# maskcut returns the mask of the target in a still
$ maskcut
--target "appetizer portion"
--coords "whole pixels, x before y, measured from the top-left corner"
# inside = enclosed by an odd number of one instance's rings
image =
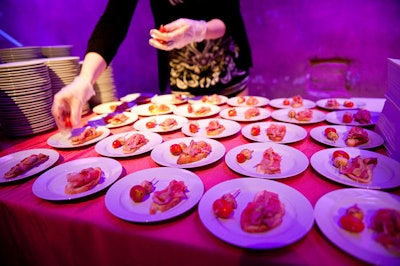
[[[379,209],[373,214],[372,221],[370,228],[374,231],[374,240],[382,245],[391,253],[396,255],[400,255],[400,211],[398,210],[387,208]]]
[[[371,115],[370,111],[363,109],[359,110],[353,115],[354,120],[357,122],[361,124],[367,124],[371,123]]]
[[[206,95],[201,98],[201,100],[203,103],[214,104],[218,105],[222,103],[222,99],[219,95],[215,94],[211,95]]]
[[[152,181],[145,180],[140,183],[140,184],[132,186],[132,187],[129,194],[131,199],[135,202],[142,202],[145,200],[146,196],[153,192],[155,188]]]
[[[347,231],[354,233],[359,233],[363,231],[365,227],[363,220],[364,218],[364,213],[361,208],[359,208],[357,204],[354,204],[354,205],[346,209],[346,210],[345,214],[340,217],[339,221],[339,225],[344,229]]]
[[[123,137],[118,138],[112,142],[112,145],[114,149],[122,147],[122,149],[123,153],[127,154],[129,153],[133,153],[143,146],[147,144],[149,141],[143,134],[139,133],[135,133],[130,136],[131,137],[126,138],[125,136]]]
[[[256,194],[253,201],[249,202],[241,214],[240,222],[242,230],[246,232],[253,233],[258,233],[265,232],[274,228],[281,224],[285,213],[285,208],[284,204],[280,200],[278,194],[266,190],[262,190]]]
[[[187,187],[183,181],[171,180],[167,187],[162,190],[155,191],[152,197],[153,202],[150,207],[150,214],[155,214],[158,212],[164,212],[172,208],[182,201],[182,200],[187,198],[186,191],[187,191]]]
[[[41,164],[49,159],[49,156],[45,154],[40,153],[38,154],[33,154],[23,159],[17,164],[4,174],[3,178],[7,179],[14,178]]]
[[[336,129],[332,127],[327,127],[324,131],[324,133],[327,139],[332,141],[334,142],[339,139],[339,136]]]
[[[177,164],[183,164],[192,163],[200,160],[205,158],[211,153],[212,149],[211,145],[209,144],[205,141],[197,141],[191,140],[190,144],[188,145],[187,145],[183,143],[179,144],[182,146],[182,151],[179,155],[178,159],[177,160]]]
[[[254,151],[249,149],[243,149],[236,155],[236,159],[238,163],[244,163],[246,161],[251,159],[252,157],[252,155]]]
[[[168,105],[164,104],[154,104],[154,103],[149,105],[148,110],[151,114],[158,114],[167,112],[171,109],[170,108]]]
[[[236,197],[240,191],[241,190],[236,190],[235,194],[229,193],[224,194],[222,197],[214,201],[212,206],[214,214],[218,217],[223,219],[227,219],[233,216],[233,211],[237,208],[237,204]]]
[[[100,130],[95,129],[97,128],[91,127],[86,127],[83,132],[77,136],[75,136],[71,137],[71,144],[74,145],[79,145],[89,141],[98,137],[102,135],[104,133]]]
[[[280,155],[271,148],[269,148],[264,151],[262,159],[260,163],[255,166],[256,167],[256,171],[257,173],[266,174],[276,174],[281,173],[281,169],[280,164],[282,159]]]
[[[282,141],[286,133],[286,126],[284,125],[272,124],[266,129],[266,133],[268,137],[271,141]]]
[[[110,114],[104,117],[103,119],[106,124],[117,125],[119,125],[125,122],[130,118],[123,113],[118,113],[116,114]]]
[[[299,121],[309,121],[311,120],[313,116],[313,112],[311,109],[307,109],[301,110],[296,112],[296,111],[292,109],[293,110],[289,110],[288,115],[289,118],[293,118]]]
[[[252,107],[254,108],[250,108],[245,111],[244,115],[245,119],[250,119],[254,117],[256,117],[260,115],[260,109],[256,107]]]
[[[100,178],[102,174],[102,169],[99,167],[90,167],[83,169],[79,172],[69,173],[67,175],[67,183],[65,187],[65,193],[68,194],[75,194],[84,192],[89,190],[95,187],[99,182]]]
[[[176,119],[170,117],[168,118],[167,118],[158,125],[164,130],[169,130],[174,127],[178,125],[178,121],[177,123]]]
[[[367,143],[369,140],[368,132],[364,129],[360,127],[352,127],[347,134],[345,142],[347,146],[353,147],[361,145]]]
[[[207,124],[206,131],[207,135],[211,136],[215,136],[220,134],[221,133],[225,130],[225,126],[218,122],[220,121],[216,120],[211,120],[208,125]]]

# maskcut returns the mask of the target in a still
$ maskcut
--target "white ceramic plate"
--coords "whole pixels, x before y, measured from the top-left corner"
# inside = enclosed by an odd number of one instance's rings
[[[93,194],[106,188],[112,184],[120,175],[122,171],[122,167],[119,162],[111,158],[95,157],[86,158],[70,161],[57,166],[45,172],[36,179],[32,187],[33,193],[38,197],[47,200],[52,200],[56,201],[69,200],[80,198]],[[98,185],[87,191],[80,193],[70,195],[65,193],[65,187],[67,183],[67,179],[66,178],[68,173],[80,172],[82,170],[89,167],[100,167],[102,170],[102,177],[101,177]]]
[[[359,101],[354,100],[350,98],[329,98],[327,99],[321,99],[316,102],[316,105],[321,108],[323,109],[332,110],[341,110],[356,109],[364,107],[366,104],[365,102]],[[339,104],[339,106],[331,107],[326,106],[328,101],[329,100],[336,100]],[[350,101],[354,103],[354,106],[352,107],[347,107],[343,105],[345,101]]]
[[[231,106],[240,107],[259,107],[267,105],[269,103],[269,99],[264,97],[258,96],[244,96],[245,100],[243,103],[238,103],[238,99],[241,97],[237,96],[239,97],[233,97],[228,99],[227,104]],[[256,98],[257,100],[257,104],[251,105],[247,104],[247,100],[251,97]]]
[[[152,132],[140,131],[131,131],[129,132],[125,132],[113,135],[106,138],[102,140],[95,145],[95,151],[101,155],[109,157],[129,157],[139,155],[147,152],[153,149],[157,145],[163,142],[162,138],[159,134]],[[145,145],[141,147],[136,151],[132,153],[127,154],[122,152],[122,147],[118,148],[113,148],[112,143],[120,137],[124,137],[128,138],[134,134],[139,134],[137,133],[144,134],[145,138],[149,140]]]
[[[188,119],[184,117],[175,115],[158,115],[160,116],[155,116],[143,118],[139,120],[133,125],[136,130],[142,131],[159,132],[157,133],[169,132],[174,131],[179,129],[185,124],[188,122]],[[177,125],[172,127],[168,129],[163,129],[159,124],[166,120],[168,118],[176,119]],[[148,128],[146,127],[146,123],[150,121],[155,121],[156,125],[154,128]]]
[[[312,110],[313,114],[311,120],[307,121],[300,121],[294,118],[290,118],[288,115],[289,109],[280,109],[272,112],[271,115],[272,118],[279,121],[297,124],[309,124],[318,123],[324,121],[326,116],[323,112],[316,110]],[[291,108],[297,112],[301,111],[301,108]]]
[[[230,244],[249,249],[269,249],[278,248],[292,244],[306,235],[312,227],[314,222],[313,209],[309,201],[298,191],[286,185],[279,182],[269,180],[243,177],[230,180],[220,183],[209,189],[200,200],[198,210],[201,221],[208,230],[218,238]],[[282,223],[276,227],[266,232],[260,233],[250,233],[243,231],[240,225],[240,216],[247,203],[253,201],[255,194],[263,190],[277,193],[281,202],[285,205],[285,212]],[[241,190],[236,198],[238,206],[234,213],[233,217],[228,219],[220,219],[215,216],[212,209],[212,203],[226,193],[233,193],[239,189]]]
[[[154,112],[150,112],[149,107],[155,103],[147,103],[149,104],[144,104],[136,106],[131,109],[132,112],[136,113],[141,116],[152,116],[166,114],[172,113],[173,111],[176,107],[175,105],[168,104],[164,104],[168,106],[168,107],[169,108],[164,111]]]
[[[275,108],[281,109],[284,108],[289,108],[296,109],[290,106],[292,105],[284,105],[283,102],[286,99],[290,99],[288,100],[292,101],[292,98],[290,97],[288,98],[280,98],[272,99],[269,103],[269,105]],[[316,103],[314,101],[306,99],[303,99],[303,104],[301,108],[306,108],[311,109],[315,107],[316,107]]]
[[[64,135],[59,132],[53,135],[47,140],[47,144],[55,148],[75,148],[90,145],[99,141],[107,137],[110,133],[110,129],[109,129],[105,127],[98,127],[97,130],[101,130],[103,133],[99,136],[98,137],[81,144],[76,145],[72,145],[71,140],[71,135]],[[74,131],[74,135],[79,135],[79,132],[83,131],[85,129],[83,128],[79,129],[75,129]]]
[[[121,219],[128,221],[146,223],[156,222],[166,220],[180,215],[189,210],[198,203],[204,192],[204,186],[200,178],[195,174],[187,170],[169,167],[156,167],[135,172],[124,177],[111,186],[105,197],[105,203],[106,207],[112,214]],[[187,199],[183,199],[179,204],[164,212],[158,212],[155,214],[150,214],[149,212],[152,201],[151,194],[142,202],[137,203],[132,200],[129,195],[131,187],[140,183],[145,180],[151,181],[154,177],[155,192],[161,190],[168,186],[169,182],[173,180],[183,181],[187,187]]]
[[[249,124],[243,127],[241,131],[244,136],[249,139],[255,141],[262,142],[287,143],[291,143],[296,142],[302,140],[307,137],[307,131],[303,128],[297,125],[292,124],[288,123],[272,122],[260,122]],[[286,128],[286,132],[284,138],[280,141],[274,141],[270,140],[266,133],[266,129],[269,128],[272,124],[277,125],[284,125]],[[260,126],[260,134],[257,136],[253,136],[251,133],[251,128],[254,126]]]
[[[185,124],[182,128],[182,131],[185,135],[193,137],[217,138],[221,138],[231,136],[235,134],[241,130],[241,128],[240,124],[234,121],[223,119],[203,119],[195,121],[197,122],[199,126],[199,130],[195,133],[190,132],[189,127],[190,123]],[[212,136],[207,134],[206,128],[209,124],[212,121],[217,121],[226,128],[225,129],[225,130],[220,133],[220,134]]]
[[[219,106],[211,104],[192,104],[192,105],[194,112],[190,113],[188,111],[188,105],[183,105],[178,107],[174,110],[174,114],[176,115],[185,117],[190,118],[203,118],[207,117],[212,116],[219,113],[221,109]],[[210,107],[211,109],[211,111],[207,113],[200,115],[195,114],[195,111],[200,109],[202,107]]]
[[[321,143],[334,147],[348,147],[346,144],[346,140],[348,133],[352,126],[329,125],[327,126],[321,126],[314,128],[310,131],[310,136],[314,139]],[[378,134],[370,130],[364,129],[368,134],[369,140],[367,143],[357,146],[357,148],[364,149],[368,149],[377,147],[381,146],[384,142],[383,138]],[[335,128],[339,136],[338,140],[334,141],[327,139],[324,132],[326,128]]]
[[[108,128],[113,128],[122,127],[131,124],[137,120],[138,119],[138,115],[134,113],[130,112],[124,112],[122,113],[128,117],[128,118],[126,121],[120,124],[115,125],[110,123],[106,124],[103,119],[103,118],[107,117],[108,114],[98,115],[88,120],[92,122],[98,120],[99,125],[105,126]]]
[[[368,126],[375,125],[379,118],[380,112],[370,112],[371,114],[371,122],[366,124],[360,124],[360,123],[353,120],[351,123],[344,123],[343,120],[343,115],[347,112],[349,112],[353,114],[353,115],[359,111],[360,110],[343,110],[339,111],[333,111],[326,114],[326,121],[333,124],[345,125],[354,126]]]
[[[313,168],[319,173],[332,181],[353,187],[375,189],[387,189],[400,186],[400,163],[389,157],[375,152],[356,148],[328,148],[314,153],[310,159],[310,162]],[[338,168],[334,167],[332,163],[332,155],[335,150],[342,150],[347,152],[351,158],[355,157],[359,155],[363,157],[375,157],[378,161],[373,170],[373,176],[370,184],[365,184],[354,181],[345,175],[344,174],[340,174]]]
[[[240,122],[253,122],[263,120],[269,117],[272,114],[267,109],[256,107],[259,109],[260,113],[258,116],[252,117],[248,119],[245,118],[245,112],[249,109],[255,107],[232,107],[236,110],[237,114],[238,115],[233,116],[229,116],[228,113],[231,108],[227,108],[223,110],[220,112],[220,116],[225,119],[227,119]]]
[[[185,103],[188,101],[188,97],[184,95],[182,95],[181,100],[175,98],[174,94],[166,94],[164,95],[160,95],[154,96],[151,100],[152,103],[161,104],[166,104],[177,105]]]
[[[381,191],[353,188],[346,188],[333,191],[326,194],[317,201],[314,211],[315,219],[318,226],[324,235],[338,247],[349,254],[373,265],[398,265],[400,257],[390,253],[380,244],[373,240],[373,231],[367,228],[375,212],[379,209],[384,208],[388,208],[400,210],[400,197],[393,194]],[[366,224],[366,229],[358,234],[348,232],[340,227],[338,223],[340,217],[342,216],[346,209],[354,205],[357,204],[364,212],[364,221]]]
[[[172,139],[164,142],[154,148],[151,153],[151,158],[157,163],[164,166],[182,168],[193,168],[207,165],[213,163],[217,161],[224,156],[226,150],[223,144],[215,140],[206,138],[196,137],[186,137],[182,138]],[[177,164],[178,156],[175,156],[170,153],[170,146],[173,144],[178,144],[181,142],[186,143],[184,144],[189,145],[191,140],[197,141],[204,141],[210,144],[212,148],[211,153],[207,157],[196,162],[184,164]]]
[[[228,97],[227,97],[223,95],[217,95],[217,97],[212,95],[207,95],[203,96],[197,96],[190,99],[189,98],[189,103],[194,104],[204,104],[204,103],[208,104],[221,105],[225,104],[228,100]],[[203,100],[203,97],[207,97],[205,98]],[[216,98],[213,98],[214,97]]]
[[[51,149],[30,149],[28,150],[21,151],[6,155],[0,158],[0,183],[6,183],[24,179],[30,177],[47,169],[57,162],[60,154],[56,151]],[[30,156],[34,154],[38,154],[40,153],[45,154],[49,156],[48,160],[35,167],[24,173],[13,178],[8,179],[4,178],[4,174],[10,170],[13,167],[19,163],[25,158]]]
[[[309,163],[308,159],[304,153],[292,147],[283,144],[269,143],[253,143],[240,145],[228,151],[225,157],[225,161],[229,168],[236,172],[247,176],[270,179],[279,179],[294,176],[303,172],[308,167]],[[281,156],[281,173],[273,174],[267,174],[257,173],[255,166],[261,162],[264,151],[269,148],[271,148]],[[235,156],[244,149],[248,149],[253,150],[252,158],[242,163],[238,163]]]
[[[120,101],[125,102],[130,102],[138,98],[141,94],[139,93],[132,93],[134,94],[129,94],[124,96],[120,98]]]
[[[109,102],[100,104],[98,105],[93,108],[93,112],[97,114],[108,114],[113,112],[115,111],[111,108],[114,106],[117,106],[123,103],[120,101],[112,101],[114,102]]]

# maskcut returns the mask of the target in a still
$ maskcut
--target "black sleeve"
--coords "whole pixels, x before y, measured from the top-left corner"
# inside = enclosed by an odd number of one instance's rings
[[[107,63],[108,66],[116,54],[118,49],[125,38],[128,31],[133,14],[137,4],[138,0],[109,0],[105,10],[101,17],[97,23],[88,42],[86,53],[95,52],[101,55]]]

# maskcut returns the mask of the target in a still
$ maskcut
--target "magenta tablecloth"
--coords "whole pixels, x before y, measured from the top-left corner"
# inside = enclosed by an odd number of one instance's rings
[[[269,264],[294,265],[359,265],[364,263],[340,250],[325,237],[315,224],[308,234],[297,242],[283,248],[268,250],[248,250],[227,244],[215,237],[205,228],[200,220],[196,207],[184,214],[171,220],[150,224],[143,224],[127,222],[115,217],[106,209],[104,201],[106,190],[86,198],[69,202],[51,202],[36,197],[32,192],[32,185],[39,174],[29,179],[0,186],[0,254],[2,265],[84,265],[265,265]],[[314,206],[318,199],[326,193],[344,187],[319,175],[309,166],[306,171],[296,176],[277,180],[300,191]],[[214,164],[191,170],[201,178],[206,190],[223,181],[242,176],[229,169],[222,158]],[[56,132],[56,130],[28,138],[2,140],[0,156],[23,150],[35,148],[51,148],[45,141]],[[118,160],[125,169],[120,178],[136,171],[159,166],[152,160],[149,152],[143,155]],[[99,156],[92,146],[75,149],[56,149],[60,154],[60,158],[56,165],[80,158]],[[302,151],[309,158],[316,152],[326,147],[312,140],[308,134],[306,139],[289,145]],[[218,140],[225,146],[227,152],[235,146],[251,142],[239,133],[234,136]],[[180,130],[162,135],[164,141],[185,136]],[[133,130],[132,125],[121,128],[111,129],[112,134]],[[309,132],[313,127],[326,124],[324,121],[316,124],[303,126]],[[372,150],[384,154],[384,147]],[[388,192],[400,195],[400,190],[396,189]],[[272,121],[271,117],[264,121]]]

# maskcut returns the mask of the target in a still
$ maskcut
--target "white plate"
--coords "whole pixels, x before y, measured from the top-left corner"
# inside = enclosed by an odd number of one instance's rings
[[[314,222],[313,209],[309,201],[298,191],[286,185],[279,182],[269,180],[243,177],[230,180],[220,183],[214,186],[207,191],[199,202],[198,210],[201,221],[208,230],[217,237],[226,242],[241,247],[251,249],[270,249],[277,248],[289,245],[297,241],[306,235],[312,227]],[[249,202],[253,201],[255,194],[263,190],[277,193],[281,202],[285,205],[285,212],[282,223],[276,227],[266,232],[260,233],[249,233],[242,230],[240,224],[240,217],[242,212]],[[238,206],[234,213],[234,217],[227,219],[220,219],[215,216],[212,209],[212,203],[226,193],[233,193],[239,189],[241,190],[236,198]]]
[[[228,151],[225,157],[225,161],[229,168],[236,172],[247,176],[270,179],[279,179],[294,176],[301,173],[308,168],[309,162],[305,154],[295,148],[282,144],[278,144],[269,142],[267,143],[253,143],[240,145]],[[255,166],[260,163],[264,152],[267,148],[271,148],[281,156],[281,173],[273,174],[265,174],[257,173]],[[244,149],[248,149],[253,150],[252,158],[242,163],[238,163],[235,156]]]
[[[267,109],[256,107],[260,110],[260,114],[257,116],[249,118],[251,119],[246,119],[245,116],[245,112],[249,109],[255,107],[231,107],[225,109],[220,112],[220,116],[223,118],[240,122],[253,122],[262,120],[267,118],[272,114]],[[228,114],[229,110],[234,108],[236,110],[237,114],[238,115],[233,116],[229,116]]]
[[[310,162],[313,168],[319,173],[325,177],[336,182],[353,187],[376,189],[385,189],[394,188],[400,186],[400,163],[391,158],[371,151],[355,148],[328,148],[314,153],[310,159]],[[363,157],[373,157],[377,158],[377,164],[374,168],[371,183],[365,184],[354,181],[345,175],[344,174],[340,174],[338,168],[334,167],[332,163],[332,155],[335,150],[342,150],[347,152],[351,158],[355,157],[359,155]]]
[[[291,143],[296,142],[302,140],[307,137],[307,132],[304,128],[297,125],[292,124],[288,123],[272,122],[261,122],[249,124],[242,128],[241,133],[247,138],[254,141],[261,142],[287,143]],[[281,141],[274,141],[270,140],[266,133],[267,128],[269,128],[272,124],[279,125],[284,125],[286,128],[286,133],[284,137]],[[253,136],[251,133],[251,128],[254,126],[260,126],[260,134],[257,136]]]
[[[331,146],[336,147],[348,147],[345,142],[349,131],[352,127],[352,126],[329,125],[327,126],[321,126],[314,128],[310,131],[310,136],[314,139],[321,143]],[[374,148],[381,146],[384,142],[383,138],[378,134],[370,130],[364,129],[368,134],[369,140],[367,143],[357,146],[357,148],[364,149]],[[335,128],[339,136],[338,140],[334,141],[327,139],[324,132],[327,127],[331,128]]]
[[[143,118],[139,120],[133,125],[136,130],[143,131],[157,132],[159,133],[168,132],[180,129],[182,126],[188,122],[188,119],[184,117],[175,115],[158,115],[160,116],[155,116]],[[169,129],[164,130],[159,124],[166,120],[168,118],[172,118],[176,120],[177,121],[177,125],[172,127]],[[155,119],[156,125],[154,128],[148,128],[146,127],[146,123],[150,121],[154,121]]]
[[[186,137],[184,138],[178,138],[169,140],[162,143],[154,148],[151,153],[151,158],[157,163],[164,166],[174,167],[181,168],[193,168],[207,165],[213,163],[217,161],[224,156],[226,150],[223,144],[215,140],[206,138],[196,137]],[[177,164],[178,156],[173,156],[170,152],[170,146],[173,144],[178,144],[181,142],[186,143],[184,144],[189,145],[191,140],[197,141],[204,141],[211,145],[212,149],[211,153],[207,157],[196,162],[184,164]]]
[[[240,124],[234,121],[223,119],[214,119],[210,118],[212,119],[203,119],[195,121],[197,122],[199,126],[199,130],[195,133],[190,132],[189,127],[190,123],[185,124],[182,128],[182,131],[185,135],[193,137],[217,138],[221,138],[231,136],[235,134],[241,130],[241,128]],[[226,128],[225,129],[225,130],[220,133],[220,134],[212,136],[211,135],[207,135],[206,127],[208,126],[211,121],[217,121]]]
[[[91,157],[87,158],[70,161],[57,166],[45,172],[36,179],[32,187],[32,191],[37,197],[48,200],[60,201],[61,200],[69,200],[84,197],[93,194],[106,188],[112,184],[120,175],[122,171],[122,167],[120,163],[114,159],[99,157]],[[87,191],[80,193],[70,195],[65,193],[65,187],[67,183],[67,179],[66,178],[68,173],[80,172],[82,170],[89,167],[100,167],[102,170],[102,175],[98,185]]]
[[[138,115],[134,113],[130,112],[124,112],[122,113],[128,117],[128,118],[126,121],[120,124],[115,125],[110,123],[106,124],[104,121],[104,120],[98,122],[100,123],[104,123],[104,127],[105,126],[108,128],[113,128],[122,127],[131,124],[137,120],[138,119]],[[98,115],[88,120],[90,121],[99,120],[104,118],[107,117],[108,114],[104,114],[102,115]]]
[[[290,98],[280,98],[272,99],[269,103],[269,105],[275,108],[281,109],[284,108],[288,108],[297,109],[295,108],[294,108],[290,105],[284,105],[283,102],[286,99],[290,99],[288,100],[292,101],[292,98],[288,97]],[[306,99],[303,99],[303,105],[300,107],[298,108],[306,108],[311,109],[315,107],[316,107],[316,103],[314,101]]]
[[[6,183],[28,178],[47,169],[57,162],[59,157],[59,153],[57,151],[49,149],[31,149],[27,150],[21,151],[9,154],[0,158],[0,183]],[[34,154],[38,154],[40,153],[45,154],[49,156],[48,160],[35,167],[24,173],[13,178],[8,179],[4,178],[4,174],[10,170],[14,166],[21,162],[25,158],[30,156]]]
[[[130,102],[138,98],[141,94],[139,93],[132,93],[134,94],[129,94],[124,96],[120,98],[120,101],[125,102]]]
[[[135,131],[131,131],[129,132],[125,132],[113,135],[106,138],[102,140],[95,145],[95,151],[101,155],[109,157],[129,157],[139,155],[147,152],[153,149],[158,144],[162,143],[162,138],[159,134],[151,132],[141,131],[143,132]],[[141,147],[136,151],[132,153],[127,154],[122,152],[122,147],[118,148],[113,148],[112,144],[117,138],[121,137],[125,137],[127,138],[138,133],[143,134],[149,141],[145,145]]]
[[[245,100],[243,103],[238,103],[239,96],[237,97],[233,97],[228,99],[227,104],[231,106],[240,107],[259,107],[267,105],[269,103],[269,99],[264,97],[258,96],[244,96]],[[257,99],[258,101],[258,103],[254,105],[249,105],[245,102],[250,98],[248,97],[253,97]]]
[[[372,112],[371,110],[371,122],[366,124],[361,124],[353,119],[354,120],[350,123],[344,123],[343,121],[343,117],[344,113],[349,112],[353,114],[353,115],[359,111],[360,110],[343,110],[339,111],[333,111],[326,114],[326,121],[333,124],[345,125],[354,126],[368,126],[375,125],[379,118],[380,112]]]
[[[221,105],[225,104],[228,100],[228,97],[227,97],[223,95],[216,95],[218,96],[217,100],[213,100],[213,95],[206,95],[205,101],[203,101],[203,97],[205,96],[197,96],[190,99],[189,98],[189,103],[192,104],[203,104],[205,103],[210,104]]]
[[[307,121],[300,121],[294,118],[290,118],[287,113],[291,110],[295,110],[297,112],[296,113],[302,110],[301,108],[293,108],[291,109],[282,109],[276,110],[271,113],[271,117],[276,120],[284,122],[292,123],[297,124],[309,124],[318,123],[324,121],[326,116],[323,112],[316,110],[312,110],[313,114],[311,120]]]
[[[219,106],[211,104],[192,104],[193,110],[195,111],[201,108],[202,107],[210,107],[211,109],[211,111],[203,115],[198,115],[193,112],[191,113],[188,112],[188,105],[185,105],[177,107],[174,111],[174,114],[177,115],[189,118],[203,118],[207,117],[212,116],[219,113],[221,109]]]
[[[185,103],[188,101],[188,97],[184,95],[182,95],[182,100],[177,100],[174,95],[175,94],[164,94],[166,95],[162,95],[154,96],[151,100],[152,103],[161,104],[166,104],[177,105]]]
[[[149,111],[149,107],[155,103],[147,103],[149,104],[144,104],[136,106],[131,109],[132,112],[136,113],[141,116],[152,116],[166,114],[172,113],[176,107],[175,105],[168,104],[164,104],[168,106],[168,107],[169,108],[164,111],[160,112],[151,112]]]
[[[350,98],[330,98],[326,99],[321,99],[316,102],[316,105],[321,108],[323,109],[330,110],[341,110],[356,109],[364,107],[366,104],[365,102],[357,101]],[[328,100],[336,100],[339,104],[339,106],[334,107],[330,107],[326,106]],[[354,103],[354,106],[352,107],[346,107],[343,105],[345,101],[350,101]]]
[[[93,112],[97,114],[108,114],[113,112],[116,111],[111,108],[113,106],[117,106],[122,104],[122,102],[120,101],[112,101],[114,102],[109,102],[100,104],[98,105],[93,108]]]
[[[187,170],[168,167],[156,167],[135,172],[124,177],[115,183],[107,192],[105,198],[105,204],[107,209],[114,215],[121,219],[128,221],[146,223],[162,221],[178,216],[189,210],[198,203],[204,192],[204,186],[200,178],[195,174]],[[149,210],[152,202],[151,193],[143,202],[137,203],[132,200],[129,195],[131,187],[140,183],[145,180],[151,181],[154,178],[155,192],[164,189],[172,180],[183,181],[187,187],[187,199],[183,199],[179,204],[164,212],[159,212],[150,215]]]
[[[110,129],[109,129],[105,127],[98,127],[97,130],[101,130],[103,133],[99,136],[84,143],[76,145],[71,144],[71,135],[64,135],[59,132],[55,134],[48,138],[47,143],[49,145],[55,148],[75,148],[90,145],[99,141],[107,137],[110,133]],[[79,132],[83,131],[85,129],[83,128],[77,130],[75,129],[76,133],[73,134],[75,135],[79,135]]]
[[[380,244],[373,240],[373,231],[367,228],[376,210],[383,208],[394,208],[400,211],[400,197],[396,195],[381,191],[352,188],[346,188],[333,191],[326,194],[319,199],[316,204],[314,210],[315,219],[318,226],[324,235],[338,247],[349,254],[373,265],[399,265],[400,257],[390,253]],[[364,222],[366,222],[366,228],[363,232],[356,234],[348,232],[340,227],[338,221],[345,210],[356,203],[364,212]]]

